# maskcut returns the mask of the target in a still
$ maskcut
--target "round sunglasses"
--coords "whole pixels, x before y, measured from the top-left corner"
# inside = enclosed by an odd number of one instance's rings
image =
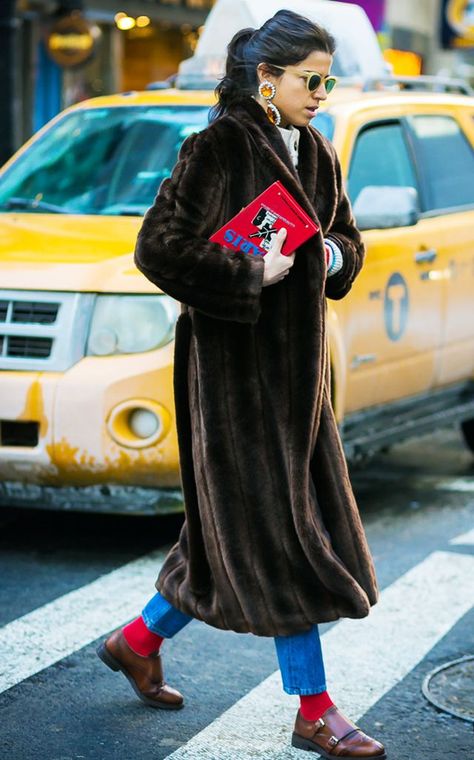
[[[325,89],[328,95],[333,90],[337,82],[337,76],[329,75],[324,76],[317,72],[295,69],[292,73],[298,74],[306,79],[306,86],[309,92],[312,93],[318,89],[322,82],[324,82]],[[288,67],[284,67],[273,64],[270,64],[275,68],[285,71],[289,68]]]

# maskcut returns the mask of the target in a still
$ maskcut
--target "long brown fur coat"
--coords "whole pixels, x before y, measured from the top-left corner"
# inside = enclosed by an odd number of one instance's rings
[[[155,586],[176,608],[215,627],[265,636],[286,635],[309,629],[314,623],[366,616],[379,597],[374,568],[355,500],[330,399],[330,371],[326,331],[327,298],[340,299],[348,293],[363,264],[364,250],[342,183],[339,161],[330,142],[312,127],[300,128],[299,167],[296,171],[280,134],[255,99],[247,98],[201,132],[186,138],[171,177],[162,182],[154,204],[145,215],[135,251],[135,264],[156,286],[182,303],[175,336],[174,388],[181,475],[186,518],[178,540],[167,556]],[[229,250],[208,241],[210,235],[278,178],[319,225],[322,230],[296,251],[294,264],[283,281],[262,288],[264,258]],[[344,252],[344,267],[327,279],[322,237],[331,236]]]

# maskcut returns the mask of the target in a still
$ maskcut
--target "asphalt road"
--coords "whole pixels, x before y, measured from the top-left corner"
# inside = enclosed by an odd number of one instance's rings
[[[306,757],[288,746],[298,699],[282,693],[272,639],[220,631],[195,621],[162,648],[167,680],[185,694],[185,709],[173,713],[150,709],[137,700],[123,676],[107,669],[95,656],[95,647],[108,631],[131,618],[151,593],[160,559],[177,534],[182,518],[130,518],[7,510],[0,513],[0,760],[123,760],[149,758],[236,760]],[[474,724],[444,714],[427,702],[420,691],[423,678],[436,666],[474,652],[474,462],[454,428],[395,447],[371,461],[365,468],[351,470],[352,480],[376,566],[382,597],[367,619],[321,626],[329,693],[363,730],[384,742],[390,760],[474,760]]]

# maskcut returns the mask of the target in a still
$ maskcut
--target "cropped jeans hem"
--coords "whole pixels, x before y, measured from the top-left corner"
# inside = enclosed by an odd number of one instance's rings
[[[289,695],[305,695],[316,694],[326,691],[326,679],[319,633],[318,624],[314,624],[310,629],[300,633],[282,636],[275,636],[274,641],[281,675],[283,690]],[[195,618],[173,607],[159,592],[151,598],[142,611],[142,617],[148,629],[164,638],[171,638]]]
[[[320,693],[326,690],[326,678],[318,626],[316,623],[310,629],[296,634],[274,637],[274,639],[281,675],[283,690],[289,694],[306,695]]]
[[[292,695],[302,695],[302,696],[322,693],[326,691],[327,687],[325,683],[308,688],[304,688],[292,687],[288,686],[283,683],[283,689],[287,694]]]
[[[142,611],[142,616],[147,628],[154,633],[165,638],[171,638],[190,622],[194,619],[192,617],[175,608],[158,592],[149,601]]]

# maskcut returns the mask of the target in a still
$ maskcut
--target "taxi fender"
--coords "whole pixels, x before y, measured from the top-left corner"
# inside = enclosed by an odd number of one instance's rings
[[[347,381],[347,368],[348,364],[345,352],[343,338],[343,329],[340,321],[340,317],[335,310],[329,304],[327,317],[328,333],[328,343],[331,374],[331,396],[337,422],[342,423]]]

